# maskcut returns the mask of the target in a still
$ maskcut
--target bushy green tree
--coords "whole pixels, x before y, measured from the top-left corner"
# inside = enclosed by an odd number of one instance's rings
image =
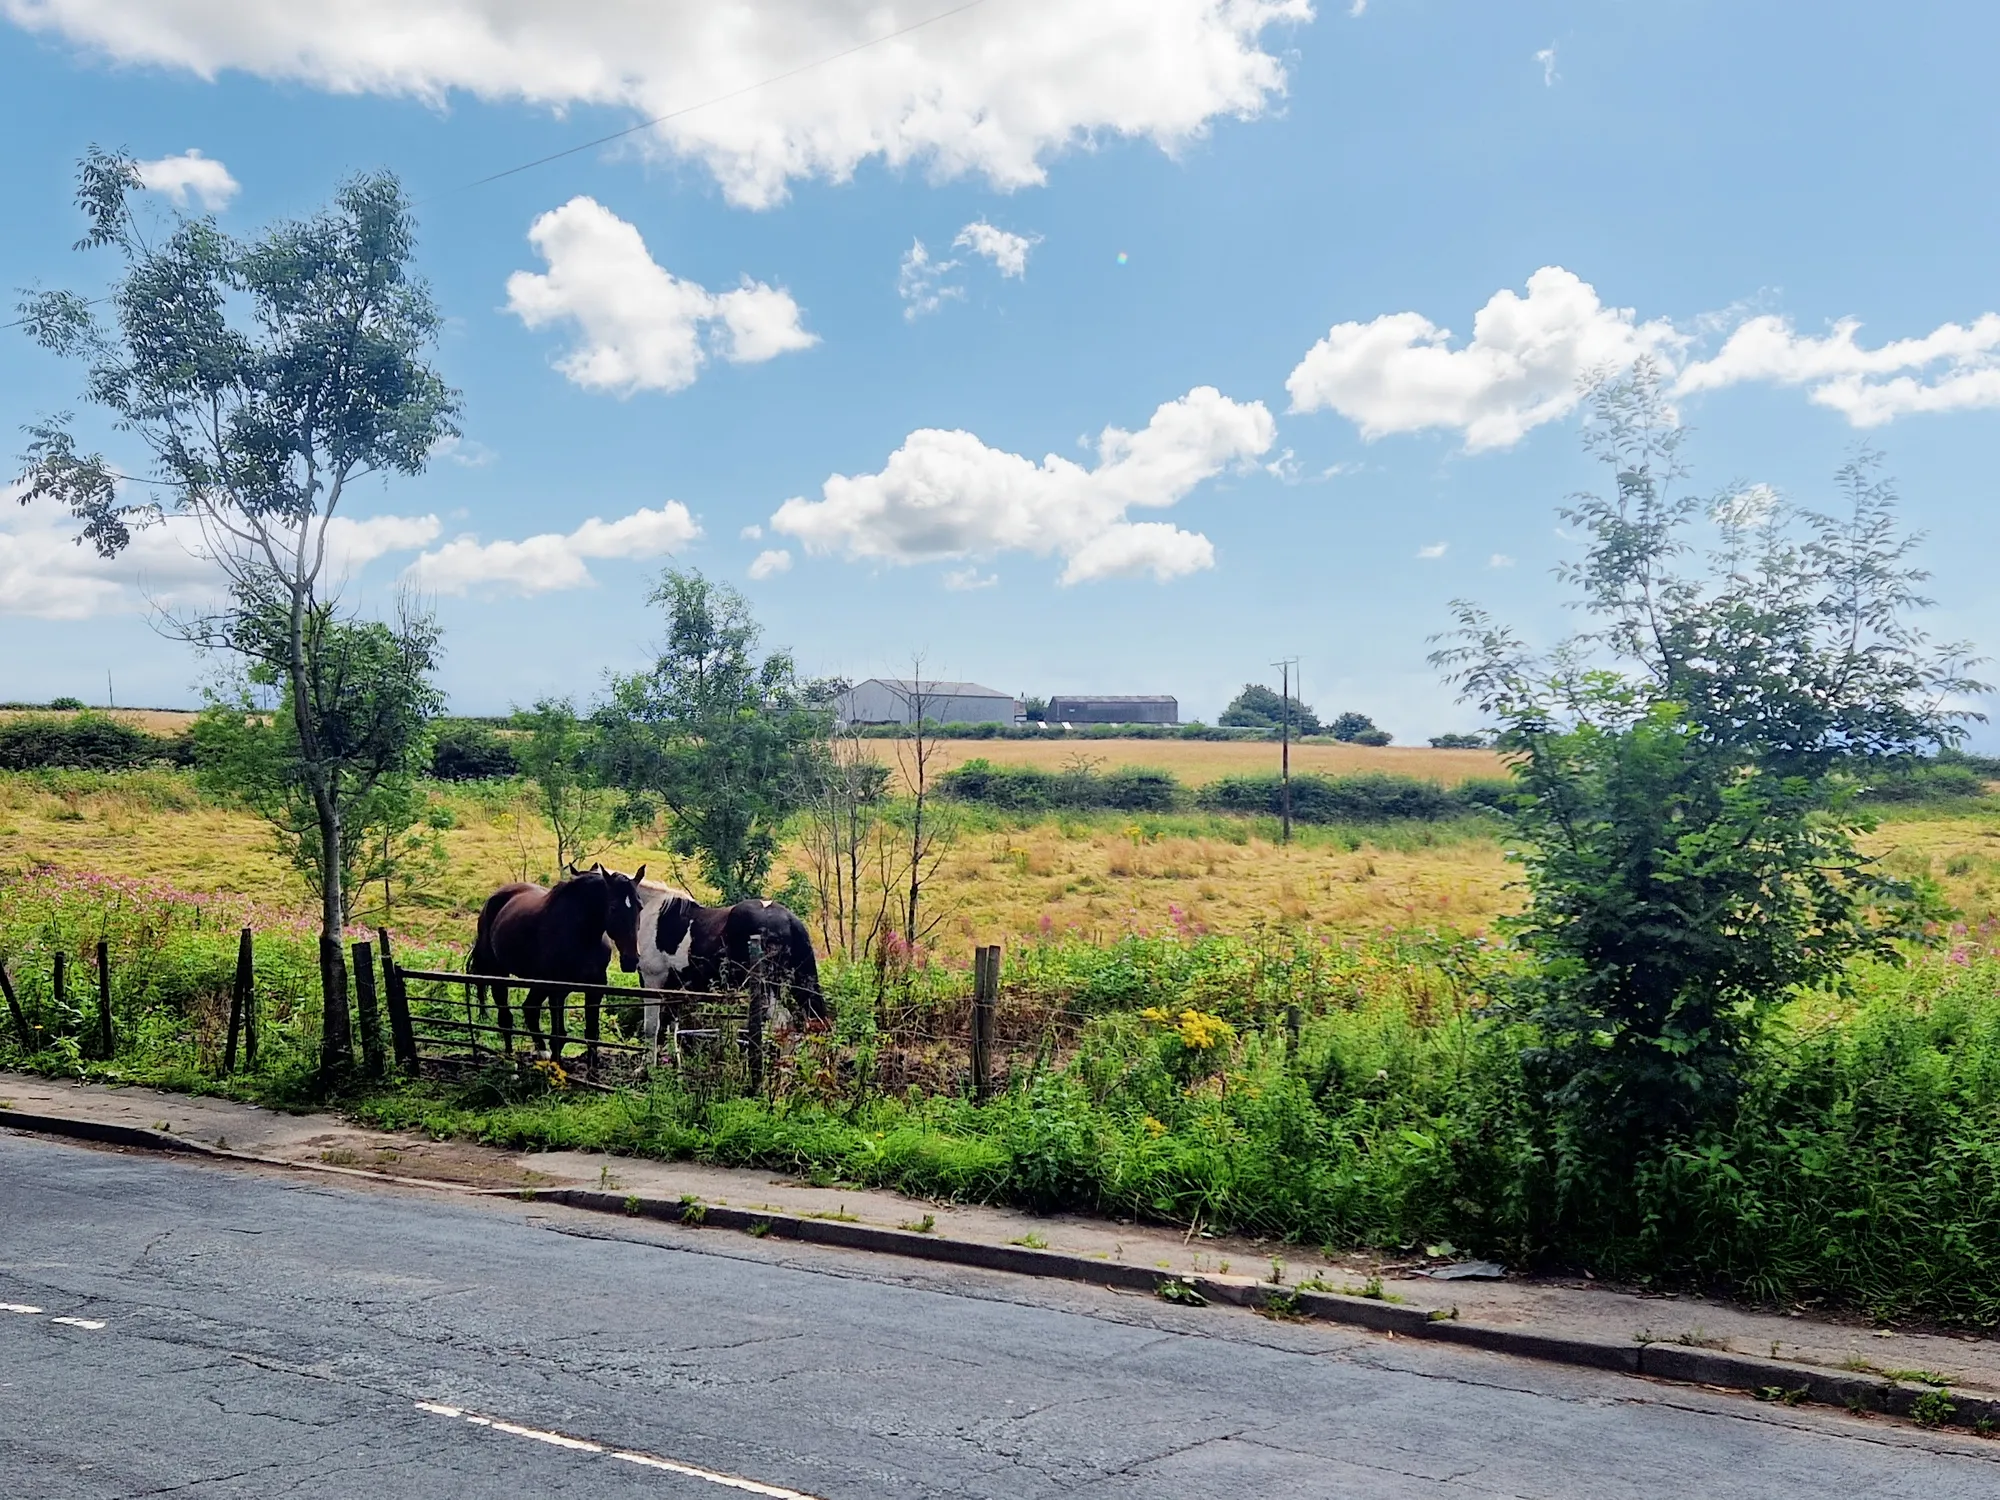
[[[597,735],[592,724],[578,715],[571,699],[548,697],[514,716],[514,727],[523,732],[514,749],[521,770],[534,785],[539,808],[555,836],[554,873],[558,878],[571,864],[599,853],[608,841],[612,819],[611,797],[597,779],[599,764]]]
[[[198,777],[210,792],[244,803],[271,826],[280,850],[318,896],[325,897],[330,870],[343,925],[366,907],[368,892],[378,887],[385,919],[400,886],[406,893],[436,874],[442,857],[438,818],[419,780],[431,754],[429,722],[443,705],[430,676],[437,662],[437,630],[427,617],[407,618],[397,624],[341,619],[327,606],[307,616],[305,685],[316,701],[303,717],[290,702],[296,683],[276,664],[285,648],[272,640],[260,646],[247,630],[241,648],[254,664],[217,687],[192,729]],[[306,716],[316,725],[341,839],[329,854],[317,799],[305,773],[297,725]],[[283,636],[287,623],[278,616],[264,621],[267,635]],[[275,706],[263,701],[275,687]]]
[[[1355,711],[1346,711],[1336,716],[1327,730],[1338,741],[1379,747],[1388,745],[1392,738],[1389,733],[1380,729],[1369,716]]]
[[[650,597],[666,614],[667,635],[653,668],[614,682],[609,700],[596,715],[605,780],[625,792],[624,814],[641,817],[662,803],[671,814],[669,836],[674,852],[696,859],[702,875],[727,901],[762,894],[787,819],[813,782],[812,757],[831,723],[831,697],[815,685],[801,684],[788,652],[757,653],[761,632],[739,592],[694,570],[668,570]]]
[[[81,164],[77,200],[90,225],[78,248],[111,248],[123,263],[103,299],[57,291],[29,301],[23,325],[44,347],[88,365],[87,394],[130,451],[122,462],[80,449],[65,413],[31,426],[22,500],[54,500],[83,522],[82,537],[108,558],[129,544],[131,531],[171,509],[193,520],[228,583],[230,604],[216,614],[162,618],[171,630],[204,649],[234,654],[280,682],[295,744],[285,757],[315,815],[327,1071],[344,1055],[349,1031],[340,939],[345,900],[347,788],[356,777],[344,740],[346,720],[322,717],[331,708],[311,638],[334,627],[338,561],[330,555],[331,527],[351,485],[368,477],[420,473],[438,442],[455,431],[456,395],[425,361],[440,321],[426,286],[411,273],[416,230],[408,198],[391,174],[360,175],[342,186],[328,209],[239,241],[209,217],[176,217],[162,237],[149,237],[132,211],[142,181],[132,157],[93,149]],[[91,311],[93,299],[110,303],[108,324]]]
[[[1286,699],[1279,692],[1260,684],[1247,684],[1217,719],[1220,726],[1278,730],[1286,717]],[[1296,736],[1322,733],[1321,722],[1312,709],[1293,696],[1289,704],[1291,732]]]
[[[1954,740],[1966,715],[1942,706],[1979,686],[1964,675],[1965,648],[1932,644],[1907,618],[1926,603],[1890,487],[1869,455],[1840,470],[1837,513],[1771,508],[1764,496],[1704,501],[1686,488],[1682,438],[1653,367],[1597,391],[1586,441],[1612,473],[1611,493],[1578,497],[1562,514],[1584,550],[1562,573],[1596,628],[1539,657],[1473,605],[1459,603],[1456,642],[1432,658],[1503,728],[1500,745],[1513,753],[1529,905],[1513,930],[1534,963],[1520,996],[1540,1039],[1536,1072],[1582,1140],[1625,1145],[1710,1118],[1735,1096],[1746,1052],[1770,1011],[1799,988],[1840,983],[1856,955],[1896,956],[1896,939],[1917,935],[1936,910],[1925,888],[1893,878],[1854,842],[1870,821],[1857,803],[1857,773]]]

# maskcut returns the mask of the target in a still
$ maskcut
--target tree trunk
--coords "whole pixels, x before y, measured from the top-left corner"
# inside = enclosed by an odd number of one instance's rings
[[[322,878],[322,933],[319,944],[323,1002],[320,1070],[322,1087],[330,1089],[353,1068],[352,1034],[345,958],[341,941],[344,929],[344,896],[341,865],[342,831],[337,804],[331,793],[316,785],[313,792],[318,805],[321,836]]]

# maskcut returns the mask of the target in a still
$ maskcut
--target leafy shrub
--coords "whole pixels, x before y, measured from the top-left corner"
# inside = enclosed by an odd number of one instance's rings
[[[0,770],[14,771],[54,769],[129,770],[162,760],[182,764],[188,749],[180,737],[159,737],[100,714],[83,713],[73,718],[29,717],[0,724]]]
[[[1433,748],[1450,749],[1481,749],[1487,746],[1487,739],[1481,734],[1453,732],[1431,737],[1428,742]]]
[[[48,707],[51,711],[68,712],[79,712],[87,710],[87,706],[81,699],[71,696],[62,696],[50,700]]]
[[[1985,791],[1984,778],[1971,764],[1939,760],[1920,761],[1874,770],[1868,774],[1861,800],[1872,803],[1921,803],[1981,797]]]
[[[1262,684],[1247,684],[1221,714],[1218,721],[1221,725],[1279,730],[1288,722],[1293,736],[1313,735],[1322,732],[1321,722],[1314,711],[1293,695],[1289,701],[1281,694]]]
[[[1387,731],[1377,728],[1369,728],[1358,732],[1348,737],[1348,742],[1371,747],[1384,747],[1392,743],[1393,736]]]
[[[1000,766],[978,757],[939,778],[943,796],[1015,812],[1037,812],[1058,809],[1168,812],[1187,804],[1186,794],[1178,779],[1169,772],[1143,768],[1120,768],[1104,774],[1082,767],[1053,772],[1033,767]]]
[[[464,781],[506,778],[520,773],[518,759],[512,746],[492,730],[476,723],[452,722],[440,729],[434,739],[430,772],[434,779],[446,781]]]

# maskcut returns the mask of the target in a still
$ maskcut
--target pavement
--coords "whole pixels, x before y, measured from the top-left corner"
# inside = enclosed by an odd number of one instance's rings
[[[58,1131],[69,1125],[259,1165],[472,1193],[520,1195],[679,1221],[692,1201],[711,1228],[752,1230],[914,1257],[1150,1290],[1162,1275],[1182,1278],[1219,1301],[1252,1302],[1277,1294],[1292,1297],[1291,1312],[1551,1359],[1753,1391],[1805,1391],[1816,1400],[1905,1413],[1937,1383],[1949,1388],[1959,1423],[2000,1415],[2000,1342],[1948,1333],[1832,1319],[1802,1309],[1756,1310],[1691,1296],[1650,1294],[1574,1279],[1434,1280],[1412,1265],[1252,1240],[1192,1235],[1152,1226],[917,1200],[886,1191],[846,1186],[821,1187],[769,1173],[576,1152],[529,1153],[367,1130],[333,1115],[289,1115],[235,1102],[141,1089],[77,1084],[0,1071],[0,1122],[33,1114]],[[1356,1297],[1379,1276],[1380,1297]]]
[[[1886,1500],[1949,1500],[2000,1493],[2000,1443],[1812,1406],[1796,1406],[1227,1308],[1172,1306],[1148,1295],[583,1211],[547,1203],[0,1132],[0,1494],[31,1500],[264,1497],[772,1496],[780,1500],[1053,1500],[1057,1498],[1450,1500],[1454,1497],[1782,1500],[1844,1493]]]

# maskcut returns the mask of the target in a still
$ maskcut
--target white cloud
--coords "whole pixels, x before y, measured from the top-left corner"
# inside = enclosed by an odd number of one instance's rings
[[[1275,423],[1261,402],[1239,403],[1200,386],[1179,399],[1162,404],[1139,433],[1107,427],[1097,440],[1098,464],[1092,469],[1053,453],[1037,464],[1023,456],[990,448],[969,432],[932,429],[913,431],[879,473],[827,478],[819,501],[791,498],[771,518],[772,529],[798,538],[809,550],[902,564],[987,557],[1009,549],[1064,558],[1064,584],[1149,572],[1161,581],[1214,565],[1214,548],[1206,537],[1159,522],[1132,522],[1130,509],[1170,507],[1214,474],[1262,456],[1275,440]]]
[[[753,580],[760,581],[790,571],[793,561],[792,554],[787,549],[769,549],[759,553],[749,566],[747,575]]]
[[[760,540],[763,535],[763,527],[755,522],[740,528],[739,537],[744,540]]]
[[[1451,333],[1415,311],[1335,325],[1307,354],[1286,380],[1295,411],[1331,409],[1357,423],[1365,439],[1432,428],[1458,429],[1470,451],[1509,447],[1535,427],[1567,416],[1581,401],[1581,383],[1594,373],[1625,368],[1642,355],[1669,356],[1685,342],[1667,321],[1638,323],[1633,310],[1604,307],[1593,287],[1562,267],[1548,266],[1528,278],[1526,298],[1507,288],[1495,293],[1474,316],[1472,339],[1463,348],[1450,348]]]
[[[938,311],[946,300],[965,297],[963,287],[943,282],[943,278],[958,267],[955,260],[934,261],[921,239],[913,239],[910,250],[906,252],[899,266],[898,293],[905,303],[904,318],[911,321],[921,316]]]
[[[1448,543],[1443,542],[1432,544],[1427,544],[1419,548],[1416,555],[1419,559],[1430,560],[1438,559],[1444,556],[1448,548]]]
[[[1024,278],[1027,258],[1033,247],[1041,242],[1040,234],[1023,235],[998,228],[982,219],[965,225],[953,241],[954,247],[969,249],[991,261],[1003,277]]]
[[[1507,554],[1495,552],[1489,558],[1487,566],[1493,569],[1504,569],[1514,567],[1515,559]]]
[[[702,534],[683,503],[669,500],[660,509],[643,509],[609,522],[593,517],[568,534],[543,533],[520,540],[479,541],[474,535],[457,536],[437,549],[425,552],[410,566],[409,575],[425,589],[442,594],[464,594],[477,585],[493,584],[523,596],[590,585],[594,582],[585,564],[592,559],[647,559],[666,555]]]
[[[944,588],[953,591],[975,591],[995,586],[999,583],[998,573],[982,574],[977,566],[970,566],[949,570],[943,576]]]
[[[800,326],[800,308],[786,291],[746,279],[740,288],[717,296],[695,282],[677,278],[654,261],[637,229],[585,195],[537,218],[528,237],[550,267],[546,273],[516,272],[507,279],[508,308],[531,328],[572,321],[580,334],[576,347],[556,364],[578,386],[628,395],[643,388],[672,393],[692,383],[711,354],[739,363],[759,362],[814,345],[818,339]]]
[[[140,181],[146,189],[166,195],[178,206],[186,207],[191,195],[207,210],[222,210],[239,193],[240,185],[221,161],[204,157],[199,150],[191,149],[180,155],[136,163]]]
[[[435,443],[430,451],[431,457],[445,459],[461,467],[472,468],[482,468],[490,465],[497,456],[492,449],[479,442],[458,436],[448,436]]]
[[[1781,497],[1774,487],[1767,483],[1756,483],[1720,500],[1711,509],[1711,517],[1719,525],[1734,529],[1752,529],[1765,525],[1776,512],[1781,502]]]
[[[860,0],[716,0],[704,5],[660,4],[655,0],[580,0],[560,7],[507,0],[348,0],[326,6],[279,0],[0,0],[0,11],[27,29],[57,35],[121,63],[164,65],[210,79],[229,69],[339,92],[401,95],[443,106],[454,92],[560,110],[579,104],[659,120],[639,137],[648,150],[703,162],[735,203],[763,208],[782,200],[795,178],[843,180],[870,157],[895,166],[920,163],[941,179],[976,173],[1003,190],[1042,182],[1049,155],[1108,136],[1143,138],[1170,152],[1202,134],[1215,117],[1254,117],[1284,92],[1286,70],[1264,33],[1313,18],[1309,0],[1012,0],[915,26],[945,8]]]
[[[1674,389],[1685,395],[1751,381],[1811,387],[1810,400],[1840,412],[1855,427],[1874,427],[1903,414],[2000,407],[2000,314],[1986,313],[1967,325],[1948,323],[1921,337],[1894,340],[1869,350],[1858,344],[1859,320],[1841,318],[1823,338],[1800,334],[1781,315],[1754,316],[1736,327],[1713,358],[1691,362],[1681,371]]]
[[[1365,14],[1367,8],[1368,0],[1352,0],[1347,14],[1352,18],[1358,18]]]
[[[1551,87],[1561,76],[1556,70],[1556,47],[1552,46],[1536,51],[1533,60],[1542,66],[1544,87]]]
[[[18,506],[19,487],[0,487],[0,614],[68,621],[144,611],[151,605],[202,601],[221,596],[227,582],[209,554],[198,522],[186,515],[169,515],[157,524],[132,530],[130,545],[113,559],[100,559],[90,547],[77,545],[78,527],[68,516],[56,517],[45,509]],[[329,575],[338,581],[384,555],[421,548],[437,536],[441,528],[436,516],[384,516],[357,519],[338,515],[328,526]]]

